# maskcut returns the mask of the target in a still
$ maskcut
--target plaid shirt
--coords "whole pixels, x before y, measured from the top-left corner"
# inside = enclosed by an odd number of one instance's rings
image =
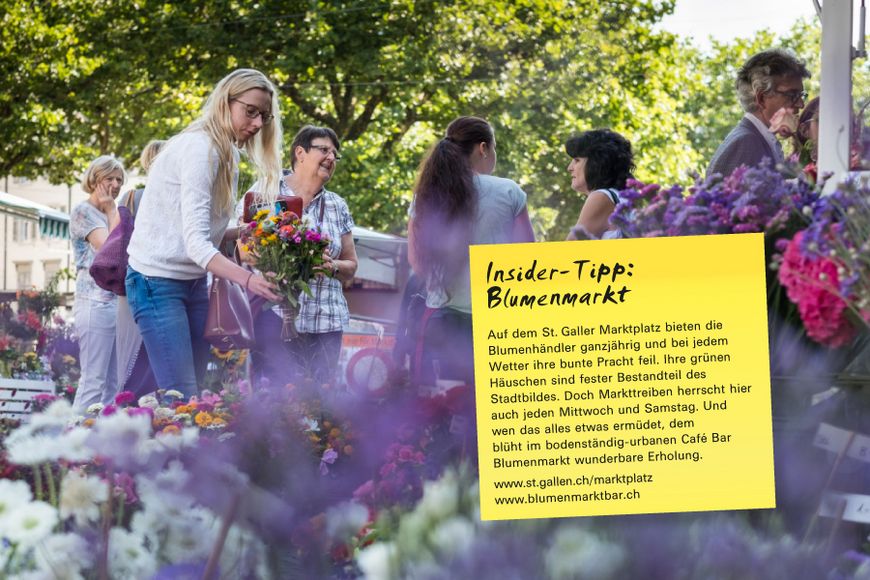
[[[315,278],[309,281],[313,297],[301,293],[300,300],[300,311],[295,324],[298,333],[323,333],[341,331],[349,321],[349,313],[347,303],[343,293],[341,280],[324,276]],[[347,204],[341,196],[323,188],[303,211],[320,230],[329,236],[330,244],[327,250],[332,259],[338,259],[341,252],[341,237],[352,231],[354,223]],[[280,194],[291,196],[296,194],[287,186],[283,177],[293,173],[289,170],[284,168],[280,182]],[[241,219],[242,209],[240,201],[237,207],[237,214]],[[276,307],[273,311],[280,316],[280,310]],[[321,208],[323,208],[323,219],[320,223]]]

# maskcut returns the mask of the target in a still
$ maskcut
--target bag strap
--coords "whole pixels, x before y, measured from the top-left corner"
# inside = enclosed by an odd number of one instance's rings
[[[321,195],[322,197],[320,205],[319,217],[318,222],[318,227],[322,228],[324,216],[326,202],[325,193],[325,189]]]

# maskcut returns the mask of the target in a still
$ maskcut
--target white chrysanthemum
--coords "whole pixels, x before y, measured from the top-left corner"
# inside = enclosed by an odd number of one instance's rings
[[[147,408],[156,409],[159,407],[159,402],[157,398],[153,395],[149,394],[139,398],[138,401],[138,406],[143,408]]]
[[[40,570],[52,574],[51,578],[66,579],[81,578],[82,569],[88,569],[94,563],[94,554],[88,543],[81,536],[69,533],[51,535],[38,545],[34,552],[36,563]]]
[[[162,554],[169,562],[201,561],[208,558],[216,540],[216,536],[220,527],[214,514],[204,508],[196,507],[187,511],[184,516],[170,521],[167,530],[166,540],[162,546]]]
[[[245,577],[249,575],[256,578],[270,578],[266,546],[256,535],[236,525],[230,527],[223,549],[220,555],[220,570],[225,571],[226,577]]]
[[[438,549],[443,556],[454,556],[459,554],[470,548],[474,539],[475,531],[473,524],[466,518],[461,516],[454,516],[444,521],[430,533],[430,540],[434,547]]]
[[[116,527],[110,530],[109,539],[109,569],[111,578],[151,578],[156,571],[157,563],[155,556],[144,547],[143,537],[120,528]]]
[[[438,481],[428,481],[424,484],[423,497],[415,510],[428,518],[433,522],[438,522],[456,513],[459,503],[460,493],[456,473],[451,470],[446,472]]]
[[[185,398],[183,394],[179,391],[178,390],[170,389],[164,393],[165,396],[177,399],[183,399]]]
[[[625,550],[619,545],[603,541],[595,535],[581,528],[574,526],[567,526],[558,530],[553,536],[552,545],[543,556],[548,576],[554,580],[570,579],[579,576],[593,580],[613,578],[626,559]]]
[[[43,412],[33,414],[30,419],[30,425],[35,428],[50,426],[65,427],[76,418],[69,401],[63,399],[54,400]]]
[[[325,515],[326,519],[326,532],[329,537],[341,540],[345,540],[354,535],[368,522],[369,518],[368,508],[354,501],[348,501],[332,507],[326,511]]]
[[[105,407],[102,403],[95,403],[86,408],[86,414],[93,415],[97,415],[103,411]]]
[[[160,472],[152,476],[145,476],[141,475],[136,477],[137,492],[143,505],[148,509],[156,510],[168,517],[183,516],[184,512],[193,504],[193,500],[187,495],[183,491],[190,477],[179,460],[173,460]]]
[[[4,536],[5,520],[11,511],[24,504],[29,503],[32,499],[32,494],[29,485],[22,481],[15,481],[3,479],[0,482],[0,537]]]
[[[186,427],[177,433],[158,433],[155,437],[161,448],[172,451],[180,451],[183,449],[196,446],[199,442],[199,434],[200,432],[198,427]]]
[[[170,419],[175,416],[174,410],[166,407],[158,407],[154,409],[154,415],[155,419],[163,420]]]
[[[18,465],[35,465],[58,460],[58,438],[47,434],[35,433],[30,429],[24,428],[19,428],[8,436],[5,442],[8,453],[9,461]]]
[[[398,565],[398,555],[396,547],[392,542],[377,542],[365,548],[360,551],[357,557],[357,563],[360,569],[363,573],[363,577],[368,580],[391,580],[398,577],[399,566]]]
[[[85,526],[90,521],[97,521],[100,516],[100,504],[108,500],[108,484],[97,477],[84,475],[76,471],[69,471],[62,481],[59,508],[60,515],[63,520],[73,516],[78,526]]]
[[[90,446],[99,454],[116,461],[127,462],[132,458],[140,458],[143,451],[140,446],[151,437],[151,418],[146,415],[131,415],[121,412],[105,417],[101,417],[95,424],[89,442]]]
[[[88,444],[88,439],[90,435],[90,429],[83,427],[75,427],[64,433],[62,437],[58,438],[56,450],[58,457],[74,463],[80,463],[89,461],[93,459],[94,453]]]
[[[23,504],[10,510],[4,519],[4,529],[0,531],[0,536],[4,536],[12,543],[25,548],[31,547],[49,535],[54,527],[58,522],[58,515],[56,509],[47,503],[38,501]]]

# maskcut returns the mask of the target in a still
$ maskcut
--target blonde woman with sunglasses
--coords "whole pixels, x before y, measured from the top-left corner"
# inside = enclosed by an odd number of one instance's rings
[[[204,373],[209,346],[203,337],[208,306],[207,273],[239,283],[250,291],[269,300],[278,300],[274,285],[259,274],[244,269],[222,255],[217,248],[226,240],[237,237],[237,231],[226,229],[236,198],[240,149],[244,150],[259,174],[262,195],[273,200],[277,195],[281,163],[280,150],[282,138],[277,90],[260,71],[239,68],[218,82],[205,104],[201,116],[166,144],[150,170],[128,250],[129,260],[126,287],[129,305],[142,336],[159,389],[177,389],[187,396],[196,394]]]

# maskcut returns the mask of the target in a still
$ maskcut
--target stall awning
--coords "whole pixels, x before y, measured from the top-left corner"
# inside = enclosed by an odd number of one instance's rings
[[[354,227],[352,232],[358,257],[358,269],[355,277],[359,279],[373,281],[393,286],[398,284],[398,269],[405,259],[404,250],[407,244],[407,239],[396,236],[378,232],[360,227]]]
[[[69,215],[49,207],[12,194],[0,191],[0,212],[22,218],[35,220],[39,222],[40,232],[42,236],[65,239],[69,239]]]

